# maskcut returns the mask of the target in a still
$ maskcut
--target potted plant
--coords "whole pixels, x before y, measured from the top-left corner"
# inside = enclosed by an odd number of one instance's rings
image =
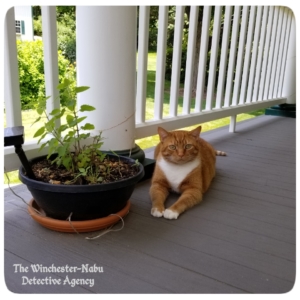
[[[31,214],[33,207],[45,212],[47,218],[61,221],[70,220],[77,222],[105,218],[112,214],[116,214],[128,207],[128,201],[133,191],[135,185],[144,175],[143,165],[130,158],[104,152],[100,150],[103,143],[100,132],[92,137],[89,131],[94,129],[94,125],[83,121],[87,118],[81,114],[94,110],[92,106],[84,104],[78,108],[76,99],[78,93],[86,91],[89,87],[76,87],[74,81],[65,80],[57,87],[60,91],[61,99],[61,107],[54,110],[48,114],[46,110],[46,102],[50,97],[38,100],[36,110],[39,115],[35,123],[41,120],[45,114],[45,121],[42,127],[37,130],[34,136],[39,138],[40,150],[48,146],[48,155],[35,158],[29,161],[35,178],[29,178],[22,165],[19,170],[19,178],[27,187],[34,199],[31,203]],[[65,120],[64,124],[57,126],[55,122],[59,119]]]

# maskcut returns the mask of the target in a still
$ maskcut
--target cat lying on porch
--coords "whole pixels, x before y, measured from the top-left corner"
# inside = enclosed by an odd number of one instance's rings
[[[202,201],[202,197],[209,187],[211,182],[215,175],[215,169],[216,155],[226,156],[226,153],[222,151],[217,151],[207,142],[199,137],[201,130],[201,125],[193,130],[187,131],[182,130],[169,132],[159,126],[158,131],[160,141],[155,150],[156,165],[152,179],[152,183],[150,189],[150,195],[152,203],[151,214],[155,217],[163,217],[167,219],[177,219],[180,214]],[[173,191],[181,194],[179,198],[173,205],[166,209],[164,203],[170,191]]]

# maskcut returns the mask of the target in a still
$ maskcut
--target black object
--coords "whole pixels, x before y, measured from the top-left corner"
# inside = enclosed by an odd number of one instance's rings
[[[276,105],[266,109],[265,111],[265,115],[269,115],[287,117],[296,118],[296,104],[287,104],[286,103],[282,104]]]
[[[24,151],[23,150],[22,145],[24,142],[24,127],[22,126],[18,126],[14,127],[9,127],[4,129],[4,146],[14,146],[15,148],[15,152],[18,156],[25,170],[28,177],[34,179],[35,179],[35,176],[32,170]]]
[[[19,179],[25,184],[40,208],[43,209],[48,217],[62,220],[66,220],[71,214],[71,220],[89,220],[104,217],[117,212],[124,208],[132,193],[136,184],[144,175],[144,169],[142,164],[139,164],[139,172],[134,176],[126,179],[111,183],[88,185],[58,185],[46,183],[31,179],[25,176],[22,165],[19,170]],[[126,157],[118,156],[122,161],[126,161],[130,163],[135,163],[135,160]],[[33,164],[45,158],[47,156],[42,156],[31,160],[30,163]],[[115,157],[117,156],[108,154],[109,157]]]

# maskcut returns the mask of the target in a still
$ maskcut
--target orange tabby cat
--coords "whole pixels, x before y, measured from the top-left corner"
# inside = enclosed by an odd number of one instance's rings
[[[158,133],[160,137],[160,141],[155,150],[156,167],[152,179],[152,184],[150,190],[150,194],[152,202],[151,214],[156,217],[164,217],[168,219],[177,219],[180,214],[186,210],[201,202],[203,194],[206,192],[215,174],[215,167],[216,155],[226,155],[225,152],[214,150],[211,145],[200,137],[201,125],[192,131],[177,131],[169,132],[160,127],[158,129]],[[173,191],[181,194],[178,200],[169,208],[165,210],[164,203],[170,191]]]

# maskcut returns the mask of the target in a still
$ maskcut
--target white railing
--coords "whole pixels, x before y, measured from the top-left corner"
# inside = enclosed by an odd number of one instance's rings
[[[295,86],[287,87],[291,75],[294,71],[293,66],[287,66],[289,56],[293,54],[295,35],[294,15],[290,9],[283,7],[261,6],[237,6],[215,7],[207,6],[203,7],[192,6],[190,11],[189,30],[187,46],[187,58],[185,64],[185,77],[183,97],[182,103],[179,104],[179,82],[182,54],[182,44],[184,13],[184,7],[176,6],[176,13],[174,33],[172,73],[169,102],[164,104],[166,47],[168,24],[168,7],[162,5],[159,9],[159,21],[157,43],[157,54],[155,88],[154,113],[152,119],[146,119],[147,103],[146,99],[147,81],[147,68],[150,7],[139,7],[139,28],[136,105],[136,138],[142,138],[156,134],[158,126],[163,126],[169,130],[181,128],[225,117],[231,116],[230,130],[234,132],[236,115],[242,113],[272,106],[278,104],[285,103],[288,96],[294,93]],[[5,56],[6,79],[10,82],[4,85],[8,88],[5,94],[7,123],[8,127],[21,125],[21,115],[18,82],[13,81],[18,77],[16,52],[10,50],[14,48],[15,35],[13,13],[9,12],[6,17]],[[6,148],[5,153],[7,170],[15,168],[14,157],[12,148]],[[35,156],[38,148],[35,142],[27,142],[24,146],[25,150],[29,151],[29,157]],[[45,14],[42,18],[47,18],[46,27],[52,28],[56,18]],[[201,30],[200,51],[196,52],[197,40],[197,29]],[[192,86],[192,76],[196,68],[198,72],[196,88]],[[57,82],[50,76],[46,85],[54,86]],[[50,43],[48,51],[53,61],[53,43]],[[202,27],[198,28],[198,17],[201,17]],[[163,113],[165,104],[169,109],[167,114]],[[192,92],[196,95],[192,102]],[[210,59],[208,64],[208,51]]]
[[[159,27],[157,47],[157,55],[156,78],[154,106],[154,117],[150,120],[145,120],[145,94],[147,82],[147,58],[142,49],[146,49],[145,44],[148,38],[145,22],[147,23],[150,7],[140,7],[141,14],[146,17],[140,19],[139,45],[143,45],[139,50],[137,107],[136,118],[136,128],[137,138],[155,134],[159,124],[170,130],[205,122],[228,116],[232,116],[230,130],[234,132],[235,124],[235,116],[240,113],[272,106],[286,101],[283,91],[287,57],[293,15],[290,9],[283,7],[259,6],[237,6],[215,7],[213,16],[211,6],[204,6],[203,11],[199,60],[195,55],[195,49],[199,8],[195,6],[191,7],[185,76],[183,102],[181,111],[179,114],[178,96],[182,49],[181,46],[184,8],[180,6],[176,8],[176,14],[170,98],[168,105],[169,111],[168,115],[163,115],[164,100],[164,76],[165,66],[167,21],[168,7],[159,7]],[[191,105],[192,83],[192,76],[194,68],[198,68],[198,75],[194,108]],[[210,34],[210,24],[213,19],[212,38]],[[207,64],[208,54],[210,51],[210,58],[209,65]],[[199,61],[198,67],[194,62]]]

